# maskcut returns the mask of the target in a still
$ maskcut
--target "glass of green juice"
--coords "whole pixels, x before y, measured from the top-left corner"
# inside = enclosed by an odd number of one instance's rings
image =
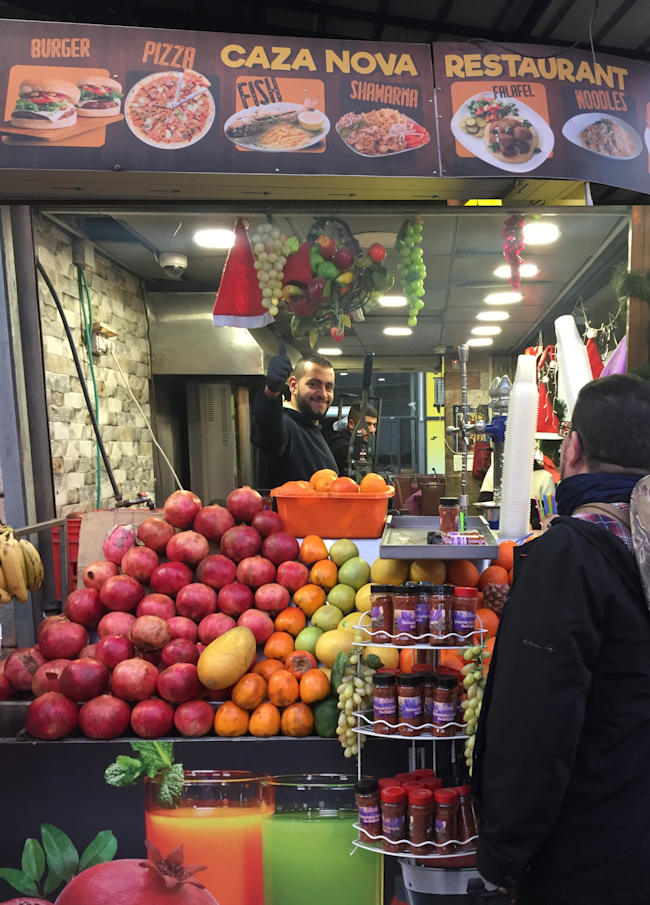
[[[383,859],[381,855],[361,849],[354,850],[352,843],[358,836],[354,827],[357,817],[354,788],[356,776],[333,774],[307,774],[266,777],[262,779],[264,805],[262,818],[264,905],[332,905],[333,895],[337,905],[381,905],[383,896]]]

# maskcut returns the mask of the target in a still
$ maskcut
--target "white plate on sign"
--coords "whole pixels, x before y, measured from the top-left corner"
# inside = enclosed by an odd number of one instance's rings
[[[304,150],[316,144],[326,137],[330,130],[330,119],[319,110],[315,111],[323,115],[323,121],[322,128],[317,132],[300,128],[305,134],[305,142],[296,148],[270,148],[261,146],[256,143],[266,132],[273,128],[275,124],[270,124],[268,129],[251,136],[231,137],[228,133],[228,128],[237,120],[244,116],[256,113],[265,114],[292,112],[300,112],[304,111],[304,106],[297,103],[280,102],[272,104],[250,107],[246,110],[239,111],[228,118],[224,124],[224,133],[228,139],[237,145],[255,151],[275,153],[290,153]]]
[[[467,100],[456,112],[453,117],[450,125],[452,133],[459,143],[478,158],[485,162],[503,170],[514,173],[527,173],[537,168],[548,158],[554,147],[554,134],[548,123],[536,112],[516,98],[496,98],[490,97],[488,92],[480,92]],[[510,163],[497,159],[485,146],[483,136],[479,137],[465,133],[460,127],[460,122],[472,114],[467,105],[473,100],[488,99],[492,101],[505,101],[513,105],[512,115],[521,117],[528,120],[538,133],[540,153],[536,154],[528,161],[524,163]]]
[[[601,158],[613,161],[628,161],[636,158],[641,152],[643,145],[641,138],[635,129],[628,123],[617,117],[607,113],[593,111],[589,113],[576,115],[563,124],[562,133],[565,138],[578,147]],[[579,133],[586,128],[601,119],[607,119],[624,130],[634,142],[634,154],[623,157],[619,157],[600,152],[585,146],[580,137]]]

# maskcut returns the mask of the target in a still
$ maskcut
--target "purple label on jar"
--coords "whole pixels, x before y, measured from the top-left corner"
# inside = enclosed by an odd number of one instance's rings
[[[421,717],[422,709],[422,702],[420,696],[414,697],[400,697],[398,699],[400,720],[405,719],[416,719]]]
[[[371,611],[371,621],[373,629],[384,628],[384,612],[383,607],[377,606],[372,606]]]
[[[475,611],[455,610],[453,617],[454,632],[465,635],[475,628]]]
[[[433,708],[432,719],[433,723],[439,726],[443,726],[454,721],[456,714],[456,703],[439,702],[433,701]]]
[[[446,619],[444,610],[440,609],[431,609],[429,614],[430,624],[430,630],[432,633],[436,633],[440,635],[447,633],[446,628]]]
[[[396,713],[396,702],[395,698],[385,698],[373,697],[373,708],[375,717],[393,717]]]
[[[416,615],[414,610],[407,610],[397,609],[394,611],[395,625],[397,632],[413,633],[416,626]]]
[[[358,808],[359,820],[362,825],[377,824],[380,822],[380,810],[379,806],[359,806]]]
[[[415,612],[415,618],[416,624],[420,625],[427,624],[429,620],[429,609],[428,602],[426,600],[417,602]]]
[[[382,816],[382,830],[384,835],[390,838],[397,839],[403,838],[405,827],[405,817],[390,817]]]
[[[423,716],[426,723],[431,723],[433,720],[433,707],[434,703],[432,698],[425,698],[424,702],[423,711]]]

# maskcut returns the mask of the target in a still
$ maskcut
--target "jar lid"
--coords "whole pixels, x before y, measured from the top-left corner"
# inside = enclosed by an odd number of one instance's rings
[[[459,498],[449,497],[441,497],[440,500],[439,505],[446,506],[459,506]]]
[[[435,673],[429,664],[420,664],[428,668],[421,669],[417,669],[418,664],[413,665],[413,674],[418,673],[421,677],[423,682],[428,683],[432,683],[435,679]]]
[[[476,588],[459,587],[455,587],[453,592],[455,596],[463,598],[474,598],[478,596],[478,592]]]
[[[441,778],[437,777],[433,777],[422,780],[423,786],[430,791],[434,792],[438,789],[442,788],[443,782]]]
[[[413,771],[413,775],[417,777],[420,781],[424,779],[435,778],[436,775],[434,770],[429,768],[421,768]]]
[[[363,779],[355,783],[355,793],[360,794],[371,794],[379,790],[379,782],[375,779],[369,778],[367,779]]]
[[[404,584],[406,585],[392,587],[391,589],[394,595],[404,595],[413,596],[417,588],[413,586],[411,586]]]
[[[417,789],[423,788],[423,783],[417,780],[410,780],[410,781],[403,783],[402,786],[403,790],[408,793]]]
[[[396,676],[392,673],[375,673],[372,678],[372,682],[373,686],[386,687],[394,685],[396,681]]]
[[[414,775],[411,773],[403,772],[395,775],[394,779],[396,780],[396,784],[401,784],[405,782],[411,781],[414,779]]]
[[[381,801],[388,803],[398,803],[404,801],[406,798],[406,794],[401,786],[390,786],[382,789],[381,792]]]
[[[424,806],[433,804],[434,800],[434,793],[426,788],[417,788],[408,792],[408,798],[409,804]]]
[[[444,675],[437,673],[435,676],[435,681],[437,688],[449,690],[454,689],[458,685],[458,681],[456,677],[452,676]]]
[[[421,684],[422,682],[421,674],[417,673],[407,674],[409,673],[405,673],[398,675],[397,680],[398,685],[415,688]]]
[[[471,785],[465,785],[461,786],[454,787],[459,796],[464,795],[471,795]]]
[[[439,595],[447,596],[453,594],[454,590],[453,586],[448,584],[436,585],[431,585],[430,593],[434,594]]]
[[[439,789],[434,792],[435,802],[442,804],[451,804],[458,800],[458,792],[454,789]]]
[[[396,778],[392,777],[386,777],[378,780],[378,786],[380,790],[389,787],[399,786],[400,784]]]
[[[371,585],[370,594],[381,593],[386,593],[393,592],[394,587],[389,585]]]

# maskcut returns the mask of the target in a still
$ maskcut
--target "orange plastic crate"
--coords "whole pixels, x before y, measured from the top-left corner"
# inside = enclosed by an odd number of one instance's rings
[[[390,487],[382,494],[364,493],[355,494],[343,493],[320,493],[290,494],[282,493],[280,487],[271,491],[271,495],[276,499],[278,512],[284,523],[285,531],[298,537],[314,534],[324,538],[348,538],[353,539],[381,537],[386,519],[389,501],[395,491],[395,487]]]

